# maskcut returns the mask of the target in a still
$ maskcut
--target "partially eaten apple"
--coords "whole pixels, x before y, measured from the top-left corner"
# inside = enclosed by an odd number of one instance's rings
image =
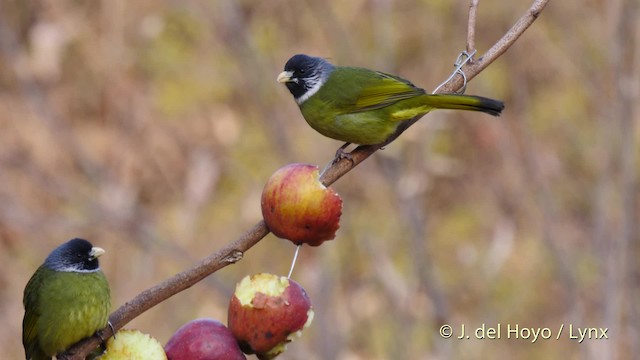
[[[270,177],[263,190],[261,203],[262,213],[266,224],[271,232],[278,237],[290,240],[296,245],[307,244],[313,246],[318,246],[325,241],[334,239],[339,226],[339,222],[342,211],[342,199],[334,190],[323,185],[319,179],[319,168],[314,165],[296,163],[287,165],[279,169]]]
[[[98,359],[109,360],[168,360],[161,344],[154,338],[137,330],[124,329],[119,331],[107,341],[105,353]],[[90,355],[88,358],[92,358]]]
[[[245,277],[237,284],[235,292],[230,301],[228,317],[228,326],[244,352],[248,354],[256,354],[259,359],[272,359],[286,350],[287,344],[300,335],[303,329],[309,326],[313,318],[313,312],[310,299],[302,287],[294,281],[277,275],[263,273]]]
[[[217,320],[206,318],[200,318],[189,322],[185,324],[177,330],[167,343],[165,349],[168,360],[245,360],[246,358],[240,349],[238,344],[229,329]]]

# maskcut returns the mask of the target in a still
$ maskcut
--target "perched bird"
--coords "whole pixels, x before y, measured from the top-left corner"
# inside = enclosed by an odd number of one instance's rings
[[[91,336],[107,325],[110,308],[110,292],[108,283],[99,266],[98,257],[105,253],[103,249],[92,245],[89,241],[81,239],[72,239],[53,250],[27,283],[24,292],[23,304],[25,309],[23,321],[23,342],[26,358],[35,360],[50,359],[83,338]]]
[[[317,131],[326,136],[337,140],[363,145],[384,144],[393,139],[392,136],[406,127],[409,120],[422,116],[433,109],[453,109],[479,111],[498,116],[504,108],[503,102],[483,97],[451,94],[429,94],[406,80],[390,74],[363,68],[335,66],[321,58],[298,54],[288,60],[282,73],[277,77],[277,81],[285,84],[293,96],[308,124]]]

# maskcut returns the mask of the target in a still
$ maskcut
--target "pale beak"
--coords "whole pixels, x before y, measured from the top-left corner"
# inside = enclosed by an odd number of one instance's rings
[[[293,72],[291,71],[283,71],[283,72],[279,74],[277,78],[277,82],[284,83],[289,82],[291,81],[291,77],[293,74]]]
[[[91,251],[89,253],[90,258],[95,259],[99,257],[105,253],[105,250],[99,247],[92,247]]]

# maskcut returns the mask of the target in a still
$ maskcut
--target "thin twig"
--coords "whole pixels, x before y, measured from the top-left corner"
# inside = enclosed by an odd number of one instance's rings
[[[178,274],[151,288],[144,291],[128,302],[123,305],[110,316],[110,321],[116,331],[136,317],[154,306],[174,295],[194,285],[201,280],[218,270],[238,261],[246,251],[256,244],[269,233],[264,221],[261,221],[250,230],[235,241],[206,258],[192,268]],[[468,81],[473,78],[508,49],[537,18],[549,0],[536,0],[523,16],[516,23],[488,52],[477,61],[465,68]],[[329,166],[322,174],[321,181],[326,185],[332,184],[378,150],[381,145],[368,145],[358,147],[350,153],[350,158],[345,158]],[[77,360],[84,359],[87,354],[98,346],[100,341],[96,336],[81,341],[57,358],[61,360]],[[458,77],[441,88],[441,92],[453,92],[462,86],[462,77]],[[108,326],[100,332],[105,339],[113,335],[112,331]],[[411,120],[404,130],[414,123],[418,118]]]
[[[529,9],[523,15],[507,32],[504,36],[500,39],[484,54],[473,62],[473,64],[468,64],[464,69],[468,82],[472,79],[505,52],[507,51],[538,17],[549,1],[550,0],[535,0]],[[445,93],[454,91],[461,87],[463,81],[461,77],[456,77],[449,85],[441,88],[441,92]]]
[[[476,25],[477,11],[479,0],[471,0],[469,8],[468,20],[467,33],[467,42],[466,49],[467,53],[472,54],[475,50],[475,31]],[[471,59],[469,63],[473,63],[473,59]]]

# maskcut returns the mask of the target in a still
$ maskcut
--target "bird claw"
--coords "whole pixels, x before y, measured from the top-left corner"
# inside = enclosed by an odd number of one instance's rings
[[[106,341],[104,337],[102,336],[102,332],[97,330],[96,335],[101,341],[100,344],[100,349],[103,354],[106,350]]]
[[[351,143],[346,143],[343,145],[336,151],[335,156],[333,163],[335,164],[339,162],[344,159],[348,159],[353,165],[354,161],[352,156],[350,152],[346,152],[345,150],[350,144]]]

